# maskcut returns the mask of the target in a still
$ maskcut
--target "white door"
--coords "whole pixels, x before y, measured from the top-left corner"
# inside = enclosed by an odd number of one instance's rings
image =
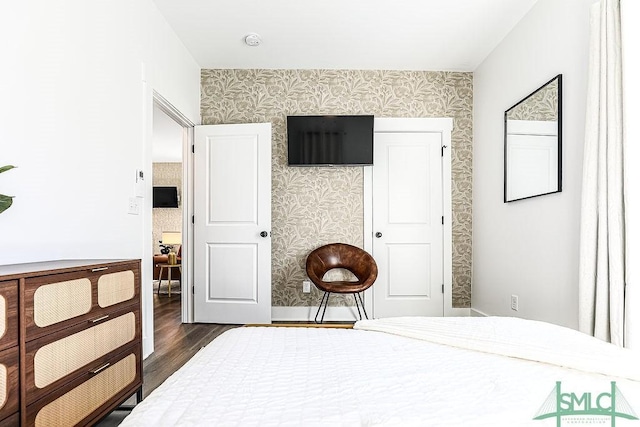
[[[271,123],[258,124],[218,125],[199,126],[195,127],[194,244],[194,321],[201,322],[241,324],[248,323],[271,323]]]
[[[442,138],[441,133],[411,133],[393,132],[387,133],[375,132],[374,137],[373,197],[373,255],[378,265],[379,275],[373,287],[373,308],[375,318],[398,316],[443,316],[443,210],[442,159],[441,154]]]

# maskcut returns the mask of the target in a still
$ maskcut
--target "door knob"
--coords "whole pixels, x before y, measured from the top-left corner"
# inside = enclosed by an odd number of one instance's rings
[[[376,238],[380,238],[382,237],[382,233],[380,232],[376,232],[375,235]]]
[[[260,236],[264,238],[266,238],[268,236],[268,232],[264,231],[262,231],[261,233],[260,231]]]

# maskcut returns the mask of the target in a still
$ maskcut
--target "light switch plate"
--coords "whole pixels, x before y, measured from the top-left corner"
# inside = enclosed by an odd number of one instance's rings
[[[140,211],[140,199],[137,197],[130,197],[129,199],[128,210],[128,214],[135,215],[139,215]]]

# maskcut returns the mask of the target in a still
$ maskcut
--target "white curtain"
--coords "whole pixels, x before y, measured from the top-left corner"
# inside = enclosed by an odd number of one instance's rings
[[[625,231],[623,145],[621,45],[620,18],[620,0],[602,0],[592,6],[586,128],[584,154],[583,175],[579,291],[579,326],[581,331],[620,346],[624,346],[625,266]]]

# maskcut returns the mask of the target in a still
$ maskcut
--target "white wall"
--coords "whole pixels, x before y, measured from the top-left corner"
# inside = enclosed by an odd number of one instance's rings
[[[154,104],[153,111],[152,163],[181,163],[183,151],[183,135],[184,129],[158,107]]]
[[[622,28],[623,67],[625,122],[625,144],[627,198],[626,203],[627,239],[627,324],[626,347],[640,349],[640,265],[638,261],[640,254],[640,185],[640,169],[637,164],[640,157],[640,97],[640,51],[637,47],[637,41],[640,36],[640,3],[636,0],[621,0]]]
[[[151,170],[152,94],[155,89],[195,123],[199,122],[199,67],[160,14],[151,0],[25,0],[17,2],[4,2],[0,10],[0,54],[3,65],[0,69],[0,164],[13,164],[19,168],[0,175],[0,193],[15,196],[14,205],[0,216],[0,264],[67,258],[150,258],[151,208],[143,207],[142,215],[128,215],[128,197],[134,197],[135,169]],[[143,285],[151,276],[151,261],[143,263]],[[143,288],[144,310],[150,313],[148,293]],[[148,181],[144,201],[151,204],[151,185]]]
[[[143,97],[142,72],[144,62],[150,84],[195,121],[199,116],[199,67],[173,34],[150,0],[88,1],[81,0],[67,1],[27,0],[4,6],[0,18],[3,66],[0,70],[0,91],[4,100],[0,105],[0,163],[17,165],[18,169],[0,175],[0,193],[15,195],[14,205],[0,216],[0,234],[4,250],[0,254],[0,264],[75,257],[142,257],[142,216],[127,215],[127,204],[134,191],[135,170],[144,168],[144,131],[148,125],[143,116]]]
[[[472,309],[491,315],[513,316],[546,321],[577,329],[577,319],[580,203],[589,33],[589,8],[594,0],[540,0],[505,39],[474,72],[473,259]],[[503,200],[503,114],[506,109],[559,73],[563,73],[563,192],[505,204]],[[519,295],[519,312],[510,310],[511,294]]]

